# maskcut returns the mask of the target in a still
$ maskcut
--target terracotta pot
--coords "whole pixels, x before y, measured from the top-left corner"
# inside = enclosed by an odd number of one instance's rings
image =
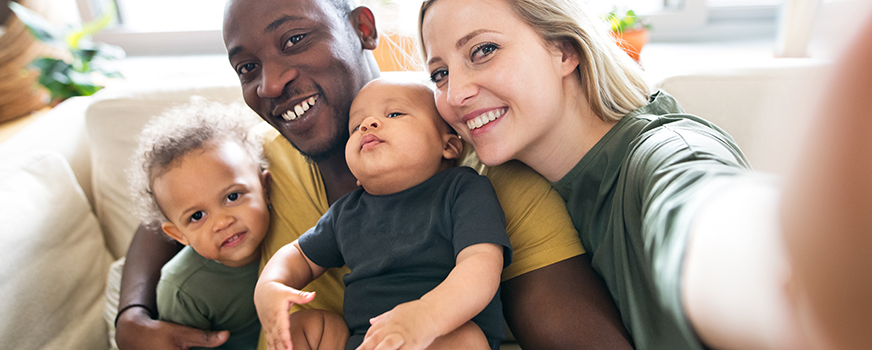
[[[650,32],[644,28],[639,30],[626,31],[622,33],[612,33],[620,47],[632,58],[638,63],[640,60],[640,53],[643,47],[649,40]]]

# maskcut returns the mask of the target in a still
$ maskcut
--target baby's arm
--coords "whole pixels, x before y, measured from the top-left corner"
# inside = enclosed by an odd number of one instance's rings
[[[265,266],[255,288],[254,300],[258,316],[261,322],[267,345],[272,349],[291,349],[289,313],[291,306],[295,303],[308,303],[314,299],[314,292],[304,292],[299,290],[325,272],[325,269],[315,264],[304,255],[300,249],[297,240],[281,248],[273,255]]]
[[[493,243],[482,243],[469,246],[460,251],[456,260],[456,265],[445,280],[425,295],[421,299],[398,305],[393,309],[371,320],[372,325],[359,349],[373,349],[380,344],[389,348],[416,349],[424,349],[438,337],[449,333],[467,322],[483,310],[494,297],[500,282],[500,276],[503,266],[503,247]]]

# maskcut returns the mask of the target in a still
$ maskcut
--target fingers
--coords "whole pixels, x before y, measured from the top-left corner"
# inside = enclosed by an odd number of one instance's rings
[[[200,347],[213,348],[221,345],[229,339],[229,331],[225,330],[221,331],[206,331],[198,330],[193,333],[188,332],[189,328],[185,328],[179,335],[178,341],[180,342],[180,348],[186,349],[194,347]]]

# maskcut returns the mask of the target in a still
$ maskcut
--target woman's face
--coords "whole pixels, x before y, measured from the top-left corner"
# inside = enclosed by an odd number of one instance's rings
[[[559,47],[547,43],[530,27],[516,17],[507,3],[502,0],[437,0],[426,12],[422,24],[422,37],[427,56],[428,69],[436,86],[435,97],[438,110],[442,116],[462,137],[473,145],[481,160],[488,165],[496,165],[512,159],[525,161],[524,156],[540,142],[550,129],[557,127],[556,121],[565,113],[567,103],[564,93],[564,77],[572,73],[577,65],[576,57],[566,60]]]

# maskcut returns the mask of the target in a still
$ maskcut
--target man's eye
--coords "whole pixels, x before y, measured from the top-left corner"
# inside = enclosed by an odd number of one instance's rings
[[[394,113],[390,113],[385,117],[388,118],[392,118],[403,115],[403,113],[397,112],[392,112]]]
[[[442,69],[438,69],[431,74],[430,77],[431,82],[436,83],[438,83],[448,76],[448,70]]]
[[[486,58],[495,51],[499,48],[496,44],[490,43],[484,43],[474,48],[471,54],[470,60],[473,62]]]
[[[285,48],[289,48],[295,45],[302,40],[305,36],[305,34],[299,34],[290,37],[285,44]]]
[[[255,63],[247,63],[242,65],[238,68],[237,73],[241,75],[249,73],[257,67]]]
[[[195,222],[201,220],[204,216],[204,212],[200,211],[196,211],[198,212],[193,213],[190,218],[190,222]]]
[[[232,194],[228,194],[227,197],[228,201],[236,201],[239,197],[239,193],[230,193]]]

